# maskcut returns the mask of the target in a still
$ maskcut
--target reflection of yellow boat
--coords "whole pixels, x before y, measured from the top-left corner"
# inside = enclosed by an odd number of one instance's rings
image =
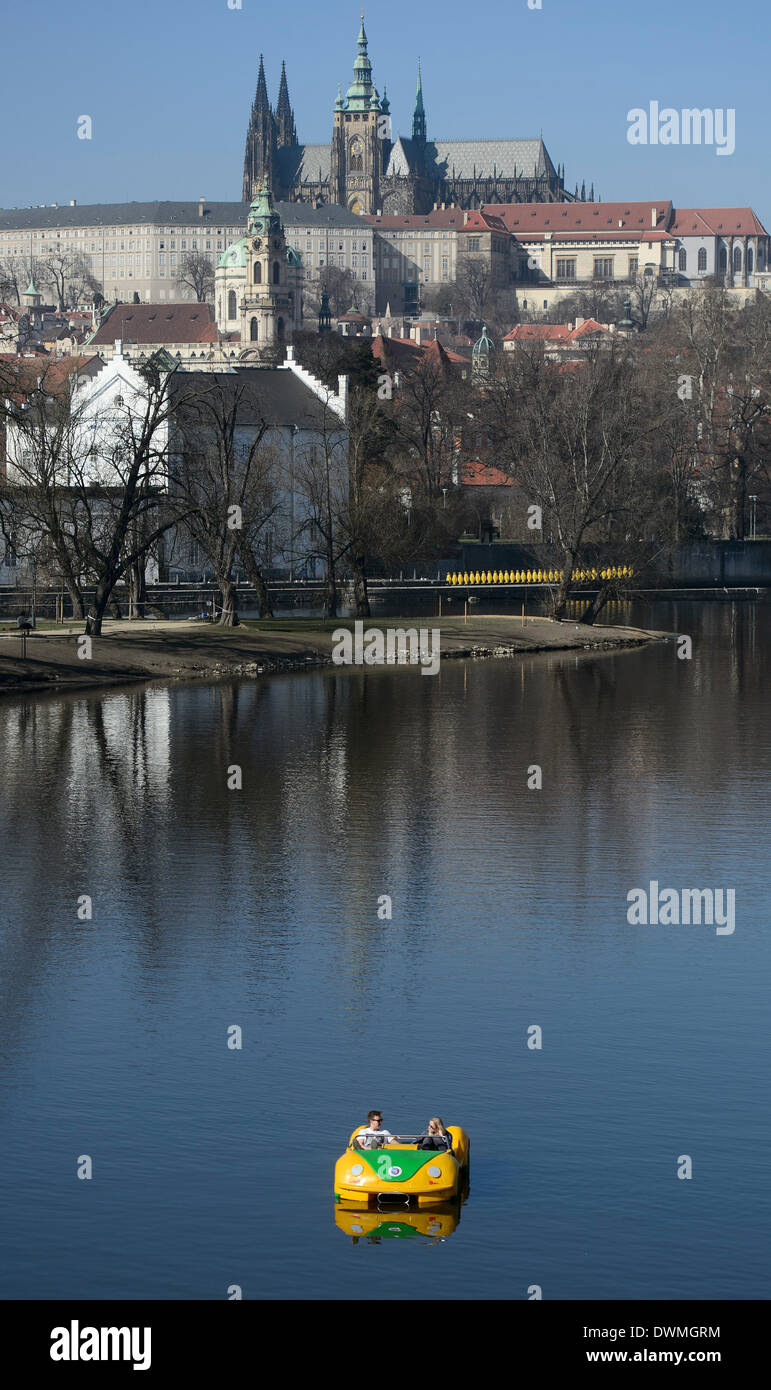
[[[405,1206],[409,1200],[422,1209],[459,1199],[468,1183],[469,1155],[469,1138],[459,1126],[447,1127],[452,1143],[451,1151],[417,1148],[417,1137],[396,1137],[386,1146],[367,1149],[353,1144],[361,1126],[352,1133],[345,1153],[336,1162],[334,1180],[335,1201],[342,1206],[364,1208],[374,1202],[381,1204],[391,1200]]]
[[[390,1239],[413,1239],[418,1238],[439,1239],[449,1236],[455,1229],[460,1219],[460,1204],[456,1202],[453,1206],[420,1210],[402,1208],[393,1213],[381,1210],[353,1210],[349,1207],[335,1206],[335,1220],[337,1227],[355,1240],[368,1237],[373,1240]]]

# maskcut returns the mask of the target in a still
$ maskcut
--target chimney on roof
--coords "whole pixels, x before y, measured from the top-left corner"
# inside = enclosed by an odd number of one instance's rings
[[[198,214],[199,218],[202,218],[204,214],[205,204],[206,200],[204,194],[199,198],[198,207]]]
[[[651,207],[651,227],[654,228],[656,227],[658,218],[658,209],[655,207]]]

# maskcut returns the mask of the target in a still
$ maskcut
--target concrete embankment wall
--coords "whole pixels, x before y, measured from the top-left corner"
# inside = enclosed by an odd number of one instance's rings
[[[681,546],[670,555],[662,557],[657,568],[657,578],[663,587],[771,586],[771,540],[752,541],[707,541]],[[461,543],[456,557],[448,563],[448,568],[465,570],[540,569],[559,566],[560,556],[555,546],[536,544],[530,545],[502,543],[487,544]]]

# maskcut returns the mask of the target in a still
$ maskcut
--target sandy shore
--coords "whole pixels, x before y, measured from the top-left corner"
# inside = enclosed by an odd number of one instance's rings
[[[67,624],[63,627],[28,635],[26,659],[21,656],[21,639],[16,632],[0,632],[0,694],[40,690],[98,687],[135,681],[215,679],[305,669],[332,664],[333,632],[341,627],[353,628],[352,619],[328,622],[279,619],[263,622],[249,622],[230,630],[197,621],[106,621],[102,637],[92,639],[91,659],[78,658],[78,641],[83,625]],[[365,620],[365,628],[439,628],[442,658],[480,657],[511,657],[535,651],[620,648],[668,638],[671,634],[627,627],[585,627],[570,621],[559,623],[546,618],[506,616],[472,617],[465,624],[462,617]]]

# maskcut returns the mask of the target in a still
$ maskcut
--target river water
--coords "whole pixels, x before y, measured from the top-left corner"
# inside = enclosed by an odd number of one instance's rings
[[[544,1299],[769,1298],[769,1167],[769,604],[761,602],[644,605],[629,617],[692,637],[690,661],[671,643],[623,653],[550,655],[498,662],[444,662],[436,679],[412,671],[321,672],[244,682],[7,699],[0,707],[3,865],[0,919],[0,1121],[2,1164],[2,1297],[226,1299],[235,1285],[249,1299],[527,1299],[538,1286]],[[434,1113],[471,1136],[471,1194],[461,1210],[422,1230],[397,1217],[356,1233],[334,1208],[332,1170],[351,1130],[375,1106],[393,1131],[420,1130]],[[735,889],[735,926],[629,924],[626,894],[654,880],[668,888]],[[227,1046],[233,1024],[242,1029],[241,1049]],[[383,894],[391,898],[391,920],[377,914]]]

